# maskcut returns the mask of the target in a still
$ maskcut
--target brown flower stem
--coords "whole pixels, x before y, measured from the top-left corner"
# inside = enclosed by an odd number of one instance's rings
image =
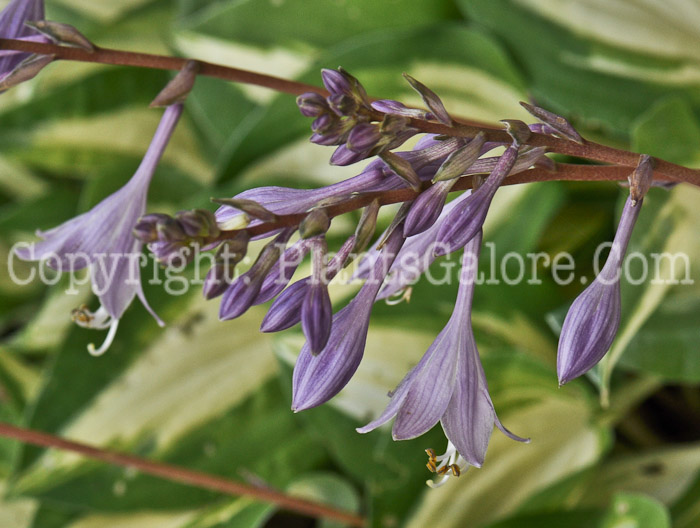
[[[31,42],[12,39],[0,39],[0,49],[11,49],[34,53],[55,55],[56,59],[172,70],[180,70],[186,62],[186,58],[131,52],[98,47],[92,52],[81,49],[45,43]],[[636,167],[639,159],[639,154],[587,141],[582,144],[545,135],[533,133],[527,144],[534,146],[543,146],[554,152],[629,167]],[[251,84],[294,95],[311,92],[327,95],[327,91],[319,87],[264,74],[198,61],[200,65],[199,74],[236,82]],[[426,133],[433,133],[459,137],[473,137],[480,131],[484,132],[488,141],[510,142],[510,138],[505,131],[492,128],[488,125],[458,118],[454,127],[427,121],[412,119],[410,125]],[[681,181],[700,186],[700,171],[677,165],[660,159],[656,159],[656,171],[674,181]],[[377,112],[377,118],[381,119],[383,114]]]
[[[83,456],[118,466],[133,468],[143,473],[163,478],[167,480],[214,491],[233,496],[247,496],[260,501],[276,505],[285,510],[316,518],[323,518],[344,522],[351,526],[362,527],[366,525],[365,520],[356,514],[336,509],[330,506],[294,497],[269,488],[255,487],[201,472],[189,470],[181,467],[149,460],[131,455],[119,453],[64,439],[53,435],[0,422],[0,436],[15,439],[28,444],[74,452]]]
[[[615,166],[563,164],[559,163],[556,172],[539,168],[533,168],[513,175],[506,178],[503,185],[551,181],[626,181],[631,172],[630,167]],[[326,208],[326,212],[330,218],[367,206],[377,198],[381,206],[403,202],[415,199],[419,193],[409,188],[394,190],[363,193],[353,198]],[[306,213],[280,215],[275,222],[262,223],[246,229],[251,236],[261,235],[285,227],[297,226],[305,217]],[[453,186],[452,191],[459,191],[472,188],[472,177],[463,177]],[[210,239],[206,243],[212,243],[220,240],[234,237],[240,230],[222,231],[219,237]],[[670,177],[655,173],[655,179],[659,181],[674,181]],[[430,185],[426,182],[425,189]]]

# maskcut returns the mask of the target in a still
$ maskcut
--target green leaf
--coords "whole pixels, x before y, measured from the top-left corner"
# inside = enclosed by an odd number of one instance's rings
[[[700,127],[691,107],[685,99],[677,97],[668,97],[657,102],[637,119],[632,130],[633,149],[638,152],[656,156],[672,162],[688,166],[700,166]]]
[[[620,493],[615,496],[606,516],[601,524],[601,528],[671,528],[670,516],[669,513],[663,505],[652,499],[643,495],[624,493]]]

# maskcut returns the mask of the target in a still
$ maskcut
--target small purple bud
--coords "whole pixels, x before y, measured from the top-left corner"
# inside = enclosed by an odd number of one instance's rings
[[[357,101],[352,96],[345,94],[332,94],[327,99],[327,104],[333,112],[339,116],[352,116],[357,112],[358,106]]]
[[[317,93],[313,92],[308,92],[297,97],[296,102],[302,115],[306,117],[318,117],[323,115],[329,111],[328,105],[324,97]]]
[[[167,243],[182,242],[188,238],[181,224],[172,217],[166,216],[157,223],[156,228],[158,241]]]
[[[322,69],[321,73],[324,86],[332,95],[341,94],[345,94],[351,96],[353,87],[349,79],[339,71],[328,69]]]
[[[310,241],[302,239],[298,241],[286,250],[265,278],[258,296],[253,303],[255,305],[265,303],[278,295],[288,284],[298,267],[304,259],[308,252],[311,246]]]
[[[283,291],[272,304],[264,318],[261,324],[260,330],[265,333],[282,331],[295,325],[301,320],[301,308],[310,286],[310,276],[294,283]]]
[[[333,314],[331,300],[328,291],[327,285],[323,282],[318,282],[309,287],[301,307],[301,318],[302,328],[312,355],[317,355],[323,350],[328,341],[332,325],[332,318]]]
[[[207,210],[201,209],[196,209],[177,212],[175,216],[176,219],[188,237],[197,237],[218,236],[220,230],[216,224],[216,220],[213,213]]]
[[[205,278],[202,292],[205,299],[210,300],[223,294],[232,282],[234,266],[224,261],[218,261],[210,268]]]
[[[313,121],[311,126],[311,130],[315,133],[323,135],[333,127],[337,123],[337,119],[332,116],[328,114],[322,114]]]
[[[375,147],[378,142],[382,139],[382,136],[377,125],[368,123],[360,123],[353,128],[350,133],[346,144],[347,148],[352,151],[358,153],[363,153],[370,150]]]

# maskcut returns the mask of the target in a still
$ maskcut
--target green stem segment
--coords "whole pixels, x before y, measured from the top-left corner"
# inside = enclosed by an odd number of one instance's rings
[[[144,473],[187,485],[210,490],[233,496],[247,496],[260,501],[276,505],[283,509],[303,515],[342,522],[354,527],[366,527],[365,519],[352,513],[336,509],[330,506],[293,497],[270,488],[255,487],[216,476],[138,457],[107,450],[68,440],[42,432],[23,428],[0,422],[0,436],[17,440],[23,443],[73,452],[86,457],[122,467],[130,467]]]

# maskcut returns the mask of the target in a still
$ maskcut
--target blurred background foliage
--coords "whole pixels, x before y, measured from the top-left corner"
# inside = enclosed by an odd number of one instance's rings
[[[700,190],[682,184],[671,191],[651,190],[629,251],[687,253],[695,284],[624,284],[622,329],[607,359],[588,377],[558,389],[554,367],[558,327],[584,276],[591,278],[595,247],[613,237],[617,211],[627,191],[612,183],[547,183],[504,188],[497,197],[485,231],[497,254],[568,251],[576,258],[576,282],[557,287],[548,267],[536,267],[541,284],[483,285],[476,290],[474,325],[494,402],[505,425],[533,441],[523,446],[494,433],[485,465],[435,491],[427,489],[424,448],[443,449],[444,438],[438,429],[415,441],[394,443],[385,429],[362,437],[353,430],[385,406],[387,394],[422,354],[450,315],[455,288],[418,283],[410,304],[375,307],[365,358],[355,379],[331,404],[295,416],[289,411],[291,367],[302,340],[296,329],[272,337],[256,331],[264,311],[256,308],[238,320],[218,323],[216,302],[204,303],[195,285],[181,295],[167,295],[162,285],[145,284],[147,296],[169,326],[162,332],[136,302],[125,315],[115,344],[103,358],[89,358],[84,346],[101,335],[72,326],[69,309],[92,300],[86,287],[67,297],[65,277],[49,288],[35,281],[21,287],[10,280],[7,257],[12,244],[84,211],[124,183],[136,168],[161,115],[146,106],[171,76],[169,72],[58,62],[33,81],[0,96],[0,343],[0,416],[4,421],[236,479],[259,482],[367,514],[376,527],[694,527],[700,525],[700,274]],[[453,114],[494,123],[503,118],[529,119],[517,102],[528,99],[568,117],[588,138],[700,168],[700,5],[694,0],[385,0],[47,0],[48,18],[74,25],[100,46],[193,57],[320,84],[319,68],[342,66],[361,79],[371,95],[420,103],[400,76],[405,71],[437,91]],[[358,167],[329,168],[330,149],[308,144],[309,121],[299,115],[292,97],[200,77],[151,188],[149,210],[167,212],[206,205],[210,196],[229,196],[247,187],[274,183],[299,187],[325,184],[356,174]],[[0,440],[0,527],[236,528],[337,525],[292,516],[244,498],[224,497],[79,458]],[[331,233],[335,241],[350,232],[353,223],[339,217]],[[668,262],[659,269],[661,279],[680,273]],[[31,266],[13,261],[15,274],[25,278]],[[333,292],[339,303],[348,292],[341,284]],[[489,251],[484,251],[483,269],[490,269]]]

